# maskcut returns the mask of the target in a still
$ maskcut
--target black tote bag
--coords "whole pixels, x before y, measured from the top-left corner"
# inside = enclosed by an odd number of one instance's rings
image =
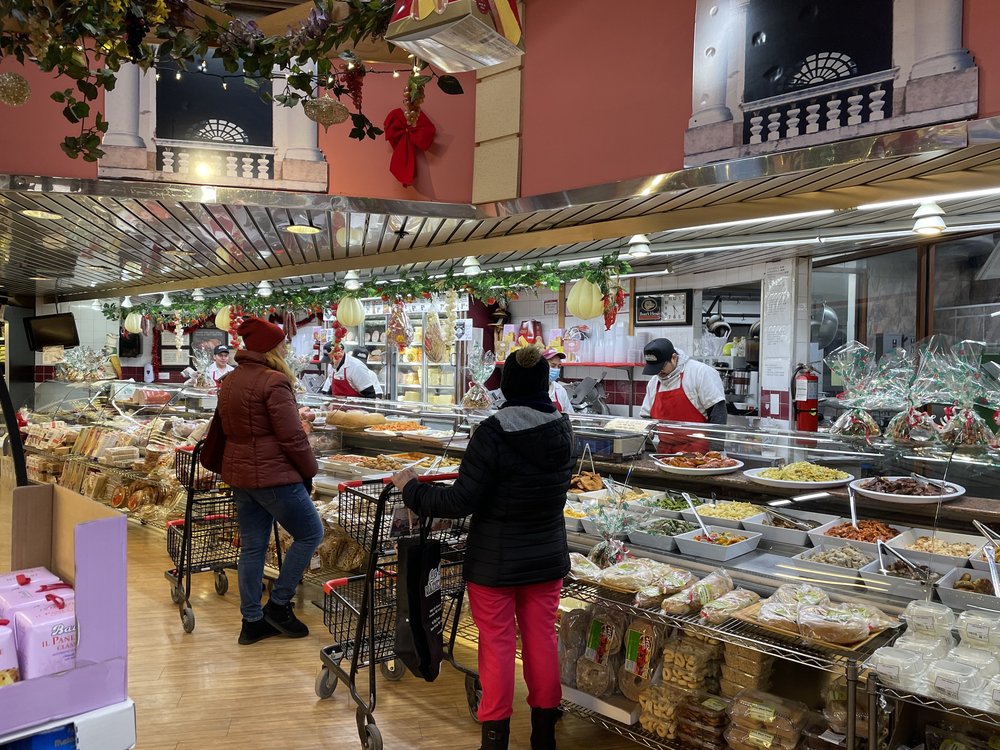
[[[400,538],[397,543],[398,564],[397,583],[396,655],[411,672],[429,682],[434,681],[438,676],[443,655],[443,637],[441,575],[441,545],[439,541],[427,539],[427,527],[431,519],[423,519],[420,534]]]

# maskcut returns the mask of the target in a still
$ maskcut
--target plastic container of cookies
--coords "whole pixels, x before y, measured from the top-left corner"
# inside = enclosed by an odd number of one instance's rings
[[[725,726],[729,723],[728,712],[730,701],[700,691],[696,691],[685,696],[683,701],[680,705],[680,717],[703,727],[715,729],[720,737]]]

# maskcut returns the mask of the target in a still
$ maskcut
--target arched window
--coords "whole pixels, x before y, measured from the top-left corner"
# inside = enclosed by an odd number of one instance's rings
[[[250,143],[246,131],[238,125],[227,120],[216,118],[210,118],[193,126],[188,135],[188,140],[198,140],[244,144]]]

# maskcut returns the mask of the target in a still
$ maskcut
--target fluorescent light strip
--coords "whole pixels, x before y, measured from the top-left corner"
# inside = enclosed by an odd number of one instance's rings
[[[752,225],[771,222],[826,216],[835,213],[835,209],[823,209],[811,211],[731,221],[665,230],[671,232],[682,232],[740,226]]]
[[[817,244],[821,241],[819,237],[813,237],[800,239],[736,244],[713,247],[696,248],[669,250],[655,250],[650,253],[656,256],[702,253],[709,253],[729,251],[734,250],[803,245]]]
[[[859,205],[856,210],[863,211],[876,210],[888,208],[919,205],[923,203],[948,201],[1000,195],[1000,187],[982,189],[927,196],[866,204]]]
[[[888,239],[912,236],[913,234],[912,230],[902,230],[898,231],[890,231],[878,233],[872,233],[837,236],[824,236],[819,238],[820,243],[828,243],[853,241]]]

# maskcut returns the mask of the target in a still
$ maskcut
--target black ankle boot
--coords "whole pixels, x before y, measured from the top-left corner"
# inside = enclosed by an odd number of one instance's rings
[[[480,750],[507,750],[509,738],[510,718],[497,721],[484,721],[482,724],[482,740]]]
[[[307,626],[294,616],[292,602],[282,605],[269,601],[263,608],[264,619],[285,636],[293,638],[300,638],[308,635],[309,631]]]
[[[561,717],[562,712],[560,708],[533,708],[531,710],[531,729],[530,744],[531,750],[555,750],[556,746],[555,737],[555,726]]]
[[[280,635],[279,631],[264,619],[251,622],[244,619],[242,622],[242,627],[238,642],[241,645],[249,645],[270,637]]]

